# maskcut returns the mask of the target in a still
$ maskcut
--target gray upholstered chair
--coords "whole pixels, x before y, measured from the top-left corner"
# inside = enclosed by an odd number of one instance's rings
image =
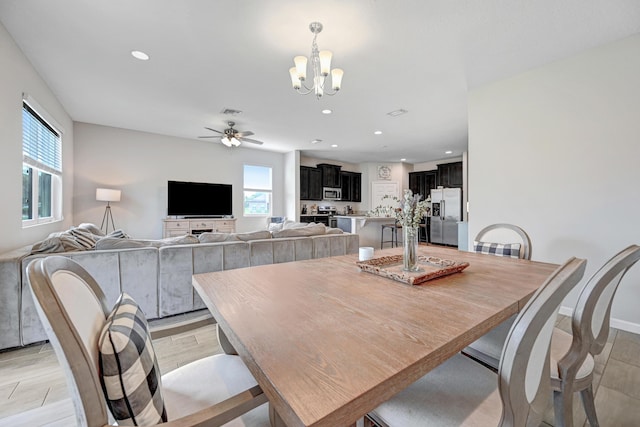
[[[68,258],[54,256],[36,260],[28,266],[27,273],[37,310],[61,365],[65,371],[68,386],[75,410],[77,426],[108,426],[115,411],[107,409],[108,402],[111,409],[124,402],[133,418],[118,424],[132,423],[134,417],[139,425],[155,425],[157,422],[139,421],[148,415],[166,417],[169,421],[161,425],[180,427],[200,425],[215,426],[270,426],[266,396],[238,356],[220,354],[204,358],[176,369],[158,378],[159,374],[155,355],[144,317],[134,301],[123,293],[113,311],[106,306],[105,296],[96,281],[78,264]],[[122,354],[127,347],[138,354],[135,363],[130,363]],[[135,383],[133,395],[120,396],[126,379],[127,384]],[[123,381],[122,389],[114,394],[111,381]],[[145,399],[137,399],[139,391],[144,388]],[[111,343],[114,353],[105,350]],[[151,359],[151,363],[145,363],[142,356]],[[142,376],[136,378],[133,373],[135,369]],[[110,371],[117,365],[117,376]],[[121,347],[124,338],[127,344]]]
[[[482,426],[538,426],[549,403],[550,342],[557,312],[562,301],[581,279],[584,273],[586,260],[571,258],[555,271],[536,292],[519,314],[507,338],[498,375],[467,357],[459,353],[372,411],[368,416],[380,425],[404,427],[433,425],[438,427],[467,425]]]
[[[551,350],[551,366],[557,365],[557,369],[551,369],[551,383],[554,393],[555,426],[569,427],[573,425],[573,392],[580,392],[590,426],[595,427],[599,425],[596,415],[592,385],[595,362],[594,357],[602,352],[609,334],[610,309],[617,287],[626,273],[640,258],[640,246],[631,245],[614,256],[591,277],[580,293],[572,317],[572,335],[556,328],[553,334]]]
[[[529,260],[531,256],[531,240],[525,231],[516,225],[500,223],[487,226],[478,233],[474,240],[474,252]],[[497,371],[500,355],[508,332],[515,319],[514,315],[471,344],[462,351]]]

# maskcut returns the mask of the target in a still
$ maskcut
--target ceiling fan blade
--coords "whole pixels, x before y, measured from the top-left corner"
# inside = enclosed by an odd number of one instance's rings
[[[262,141],[254,140],[256,139],[244,138],[244,137],[240,139],[242,142],[247,142],[255,144],[262,145],[263,143]]]
[[[224,134],[224,132],[213,129],[213,128],[206,127],[204,128],[221,134]]]
[[[212,135],[208,136],[198,136],[198,138],[222,138],[222,136],[220,135]]]
[[[254,135],[254,133],[250,131],[246,131],[242,132],[237,132],[233,135],[236,137],[244,137]]]

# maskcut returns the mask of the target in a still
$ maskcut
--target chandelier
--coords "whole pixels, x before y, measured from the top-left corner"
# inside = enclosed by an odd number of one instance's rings
[[[292,86],[299,94],[306,95],[313,92],[318,100],[324,95],[334,95],[340,90],[342,78],[344,73],[342,69],[335,68],[331,70],[331,65],[332,51],[319,51],[316,41],[317,35],[324,28],[320,22],[312,22],[309,26],[310,31],[314,34],[310,59],[313,75],[313,86],[309,87],[305,84],[308,58],[304,56],[298,56],[294,57],[295,67],[290,68],[289,72],[291,77]],[[331,73],[331,89],[325,86],[327,77]]]

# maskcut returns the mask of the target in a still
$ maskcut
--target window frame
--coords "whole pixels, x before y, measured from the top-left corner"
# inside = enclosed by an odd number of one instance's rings
[[[50,223],[62,220],[62,170],[63,130],[39,104],[25,93],[21,110],[22,124],[22,145],[23,149],[22,168],[22,178],[21,219],[23,228]],[[34,156],[27,154],[25,139],[25,122],[24,117],[25,111],[42,126],[40,130],[46,129],[47,135],[53,135],[54,145],[53,150],[54,154],[42,160],[33,157],[42,157],[38,155]],[[41,216],[40,210],[41,206],[40,197],[44,193],[40,187],[41,178],[42,174],[48,175],[50,184],[48,189],[49,215]],[[31,195],[29,205],[31,218],[23,218],[25,203],[25,169],[30,170]],[[44,140],[37,141],[50,144]]]
[[[273,167],[265,165],[253,164],[243,164],[243,182],[242,205],[242,213],[243,217],[252,218],[268,217],[272,216],[273,206]],[[254,193],[265,193],[268,197],[268,212],[264,213],[248,213],[245,208],[246,196],[247,192]],[[253,187],[247,186],[246,180],[247,167],[268,169],[269,175],[269,179],[268,188]]]

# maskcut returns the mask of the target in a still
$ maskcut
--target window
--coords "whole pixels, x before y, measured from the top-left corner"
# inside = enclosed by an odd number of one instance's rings
[[[22,220],[23,226],[29,226],[61,219],[61,175],[62,171],[61,148],[61,133],[53,126],[46,121],[27,102],[23,102],[22,118],[23,122],[22,213]]]
[[[244,187],[243,210],[244,216],[271,216],[272,194],[272,168],[260,166],[244,165]]]

